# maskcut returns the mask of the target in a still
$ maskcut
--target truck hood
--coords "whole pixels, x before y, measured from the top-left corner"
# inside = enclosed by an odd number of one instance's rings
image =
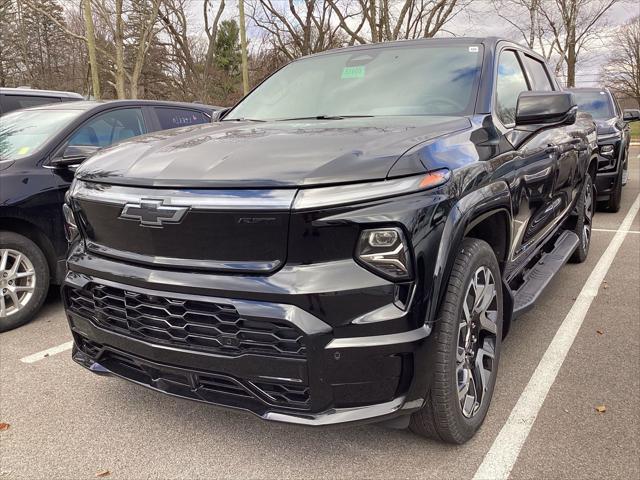
[[[410,148],[443,135],[468,128],[472,125],[466,117],[423,116],[419,117],[381,117],[328,120],[258,122],[230,121],[153,133],[118,144],[102,151],[80,166],[75,174],[77,178],[95,182],[125,185],[168,187],[207,187],[246,188],[307,186],[384,179],[397,160]]]

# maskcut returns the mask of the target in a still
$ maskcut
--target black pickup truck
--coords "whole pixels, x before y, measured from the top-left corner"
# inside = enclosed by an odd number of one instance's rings
[[[589,250],[597,162],[595,126],[590,116],[579,116],[571,93],[562,92],[542,58],[517,44],[497,39],[468,38],[409,41],[344,48],[296,60],[272,75],[213,124],[140,137],[100,153],[79,168],[65,205],[71,241],[62,295],[74,339],[73,360],[97,374],[112,374],[172,395],[250,411],[264,419],[313,426],[355,422],[382,421],[448,442],[461,443],[471,438],[485,419],[494,388],[503,338],[515,316],[530,308],[557,271],[568,261],[583,262]]]

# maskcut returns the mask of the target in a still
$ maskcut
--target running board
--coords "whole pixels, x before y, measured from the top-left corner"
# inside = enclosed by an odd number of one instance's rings
[[[536,301],[558,271],[563,267],[575,250],[579,243],[579,238],[574,232],[568,231],[564,231],[558,238],[552,251],[543,255],[533,268],[524,274],[524,283],[518,290],[514,292],[514,302],[513,319],[520,315],[531,309]]]

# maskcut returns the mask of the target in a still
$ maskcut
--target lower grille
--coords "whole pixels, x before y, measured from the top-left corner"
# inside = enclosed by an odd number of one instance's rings
[[[192,372],[182,369],[150,363],[137,357],[107,349],[102,345],[80,336],[76,339],[79,349],[106,368],[116,374],[163,391],[185,397],[220,403],[237,404],[238,401],[301,410],[308,410],[310,406],[310,393],[309,386],[279,382],[252,382],[231,376],[214,373]]]
[[[90,319],[103,328],[152,343],[164,344],[182,348],[235,355],[250,353],[299,358],[306,358],[306,349],[303,333],[287,321],[277,319],[243,318],[232,304],[195,300],[186,300],[146,294],[99,284],[91,284],[83,289],[65,286],[65,295],[68,309],[72,312]]]

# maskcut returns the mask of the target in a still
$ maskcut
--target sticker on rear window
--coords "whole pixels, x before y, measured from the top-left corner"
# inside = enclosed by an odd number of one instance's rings
[[[29,152],[30,148],[29,146],[24,146],[19,149],[18,150],[18,154],[23,155],[27,154]]]
[[[342,72],[341,79],[360,78],[364,78],[365,74],[365,65],[357,66],[344,67]]]
[[[476,53],[479,52],[479,47],[477,46],[469,46],[468,51],[472,53]]]

